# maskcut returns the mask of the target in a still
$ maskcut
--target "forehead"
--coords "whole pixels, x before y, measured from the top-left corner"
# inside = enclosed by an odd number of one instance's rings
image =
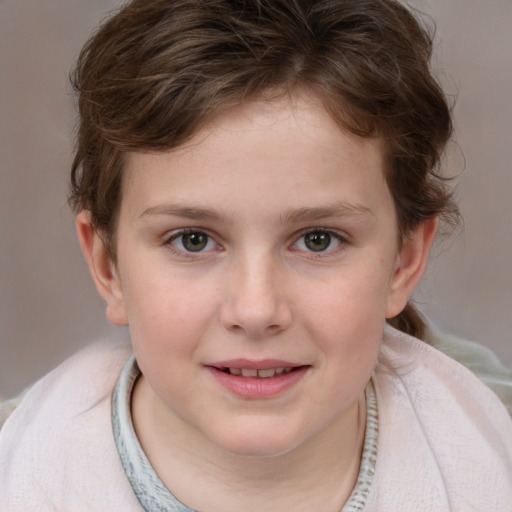
[[[306,197],[319,204],[350,200],[357,202],[359,197],[372,204],[387,188],[384,175],[384,152],[382,139],[376,138],[361,138],[341,128],[326,111],[318,99],[305,95],[283,97],[273,101],[253,101],[228,111],[217,117],[187,142],[174,150],[160,153],[133,153],[128,156],[123,183],[123,203],[133,200],[151,206],[167,200],[171,194],[176,201],[188,202],[192,190],[194,199],[200,202],[225,201],[226,205],[234,200],[234,195],[245,197],[247,206],[254,200],[253,207],[269,201],[277,195],[292,208],[300,208]]]

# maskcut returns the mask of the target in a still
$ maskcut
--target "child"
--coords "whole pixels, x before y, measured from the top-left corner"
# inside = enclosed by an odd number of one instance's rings
[[[104,25],[83,49],[74,78],[81,118],[73,170],[71,202],[76,212],[79,241],[111,323],[130,326],[131,344],[105,341],[80,352],[33,387],[6,423],[0,435],[0,510],[52,510],[189,511],[214,512],[283,510],[306,511],[512,511],[512,423],[501,401],[467,369],[413,336],[424,336],[424,324],[408,301],[423,274],[440,219],[453,222],[458,212],[437,171],[440,155],[451,133],[450,112],[441,90],[429,72],[431,38],[407,10],[394,0],[133,0]]]

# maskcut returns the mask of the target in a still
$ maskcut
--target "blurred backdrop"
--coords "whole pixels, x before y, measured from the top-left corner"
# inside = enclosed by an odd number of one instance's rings
[[[92,340],[119,332],[105,321],[103,304],[97,295],[78,247],[73,222],[66,200],[75,116],[67,75],[84,41],[101,20],[122,2],[111,0],[0,0],[0,395],[11,396],[44,374],[66,357]],[[457,194],[465,221],[464,231],[437,246],[431,265],[416,299],[425,313],[442,328],[455,334],[484,343],[495,350],[506,364],[512,366],[512,99],[512,2],[508,0],[417,0],[410,1],[437,21],[436,68],[449,96],[455,101],[456,141],[451,145],[446,164],[449,174],[463,173],[457,181]]]

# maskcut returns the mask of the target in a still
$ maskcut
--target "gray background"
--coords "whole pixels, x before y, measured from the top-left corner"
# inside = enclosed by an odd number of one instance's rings
[[[95,291],[76,241],[72,216],[66,204],[67,184],[75,116],[67,79],[68,73],[85,39],[107,12],[119,3],[112,0],[0,0],[0,395],[10,396],[22,389],[86,343],[113,332],[105,319],[103,306]],[[436,67],[449,95],[457,98],[455,113],[457,137],[445,164],[452,174],[463,172],[458,182],[457,193],[465,220],[464,233],[438,245],[429,271],[417,296],[422,308],[438,325],[455,334],[482,342],[494,349],[508,365],[512,365],[511,329],[512,325],[512,180],[510,167],[512,160],[512,62],[512,0],[418,0],[413,2],[437,21]]]

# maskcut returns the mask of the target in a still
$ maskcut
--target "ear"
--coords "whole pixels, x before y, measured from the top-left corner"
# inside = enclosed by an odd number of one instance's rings
[[[106,304],[106,316],[111,323],[118,325],[125,325],[128,323],[121,284],[116,267],[109,254],[101,237],[91,223],[90,211],[81,211],[76,218],[76,228],[81,248],[88,265],[97,289]]]
[[[397,262],[394,273],[391,280],[386,312],[386,318],[392,318],[398,315],[405,307],[408,301],[415,289],[418,285],[425,271],[428,261],[429,253],[437,232],[439,221],[437,217],[434,217],[425,221],[420,224],[411,232],[405,238],[402,246],[397,257]]]

